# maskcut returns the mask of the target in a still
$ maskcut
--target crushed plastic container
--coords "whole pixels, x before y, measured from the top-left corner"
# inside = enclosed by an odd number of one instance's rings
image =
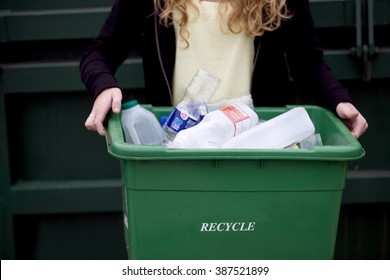
[[[347,162],[364,157],[364,151],[342,122],[329,111],[316,106],[305,106],[323,142],[323,146],[318,146],[311,150],[299,149],[260,150],[224,149],[166,149],[161,146],[126,145],[118,116],[113,114],[109,119],[106,136],[109,153],[120,160],[123,185],[124,226],[128,255],[130,259],[313,259],[333,259],[341,200],[347,174]],[[288,108],[257,108],[256,112],[266,120],[285,112]],[[159,117],[173,110],[167,107],[149,108]]]
[[[207,105],[208,102],[217,89],[220,83],[220,79],[212,73],[204,69],[199,69],[194,76],[187,87],[183,99],[173,109],[163,126],[165,134],[166,141],[173,141],[177,133],[188,128],[192,127],[201,121],[204,116],[208,112]]]
[[[256,126],[258,122],[258,115],[247,105],[241,102],[237,102],[206,114],[202,121],[198,124],[190,128],[180,131],[172,142],[168,142],[166,146],[173,148],[220,148],[224,143]]]
[[[314,133],[315,128],[304,107],[296,107],[267,121],[263,122],[252,128],[247,130],[241,134],[232,138],[223,144],[221,148],[226,148],[231,149],[235,148],[250,149],[282,149],[294,144],[302,141]]]

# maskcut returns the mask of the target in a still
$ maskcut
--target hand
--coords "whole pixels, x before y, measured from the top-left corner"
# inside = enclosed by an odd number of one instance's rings
[[[114,113],[117,114],[119,113],[121,108],[122,94],[121,90],[118,88],[110,88],[101,92],[95,101],[92,110],[85,123],[86,128],[91,131],[97,131],[99,135],[103,136],[105,135],[103,123],[106,115],[110,108],[111,108]]]
[[[355,107],[354,105],[348,102],[342,102],[337,105],[336,110],[337,113],[340,118],[350,130],[353,136],[358,139],[367,129],[368,128],[368,124],[366,120],[361,114]]]

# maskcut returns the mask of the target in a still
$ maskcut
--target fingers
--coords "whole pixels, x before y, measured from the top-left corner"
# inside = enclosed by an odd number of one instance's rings
[[[368,128],[368,124],[364,117],[360,114],[359,115],[356,119],[356,120],[353,124],[351,130],[352,135],[357,139],[362,135],[365,133]]]
[[[97,132],[100,136],[105,136],[105,131],[103,123],[105,114],[102,116],[98,116],[100,117],[96,116],[95,119],[95,128]]]
[[[85,123],[86,128],[91,131],[96,131],[99,135],[103,136],[105,135],[105,131],[103,123],[106,115],[111,108],[114,113],[119,113],[121,108],[121,104],[122,96],[121,90],[118,88],[110,88],[105,90],[99,94],[94,103],[93,108]]]
[[[351,120],[357,118],[359,114],[358,110],[350,103],[341,103],[337,106],[336,110],[338,115],[341,119],[347,120]]]
[[[85,123],[85,127],[90,131],[96,131],[100,136],[104,136],[105,134],[104,125],[103,127],[104,114],[102,117],[102,114],[98,115],[91,113],[88,117]]]
[[[91,113],[86,120],[85,125],[86,128],[91,131],[96,131],[94,123],[95,121],[96,114],[92,112]]]
[[[345,124],[350,130],[353,136],[357,139],[363,134],[364,134],[368,127],[368,124],[366,120],[355,107],[350,103],[340,103],[337,107],[336,109],[338,116],[342,119]]]
[[[118,114],[120,112],[122,99],[122,95],[120,91],[114,91],[112,94],[112,111],[116,114]]]

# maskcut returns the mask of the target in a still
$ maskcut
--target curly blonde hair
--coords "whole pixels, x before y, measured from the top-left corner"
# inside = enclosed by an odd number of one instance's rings
[[[229,30],[233,33],[243,32],[250,36],[261,36],[267,31],[273,31],[280,27],[281,21],[291,18],[291,15],[286,6],[286,0],[220,0],[219,10],[220,14],[226,17]],[[188,43],[187,39],[189,35],[186,27],[189,21],[189,18],[187,12],[187,6],[190,6],[196,9],[196,7],[191,0],[155,0],[156,12],[157,12],[163,25],[168,26],[172,19],[172,13],[174,9],[178,11],[181,16],[181,20],[179,24],[180,29],[179,33],[182,39]],[[231,5],[231,10],[227,15],[225,14],[228,8],[228,5]],[[240,26],[239,30],[237,30],[237,26]]]

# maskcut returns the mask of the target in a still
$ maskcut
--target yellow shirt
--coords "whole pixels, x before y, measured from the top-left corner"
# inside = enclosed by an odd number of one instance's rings
[[[179,27],[177,21],[180,18],[177,12],[174,13],[174,20],[176,36],[176,61],[174,73],[173,84],[174,105],[181,101],[185,93],[185,89],[198,69],[202,68],[212,73],[220,78],[221,82],[216,92],[211,99],[209,103],[219,103],[229,99],[243,99],[247,103],[251,103],[250,92],[251,81],[253,69],[254,49],[254,38],[241,33],[237,34],[230,32],[225,19],[219,15],[218,2],[203,1],[193,0],[199,11],[199,15],[193,7],[187,7],[187,12],[189,15],[189,22],[187,28],[189,35],[188,42],[190,47],[186,48],[186,43],[179,35]]]

